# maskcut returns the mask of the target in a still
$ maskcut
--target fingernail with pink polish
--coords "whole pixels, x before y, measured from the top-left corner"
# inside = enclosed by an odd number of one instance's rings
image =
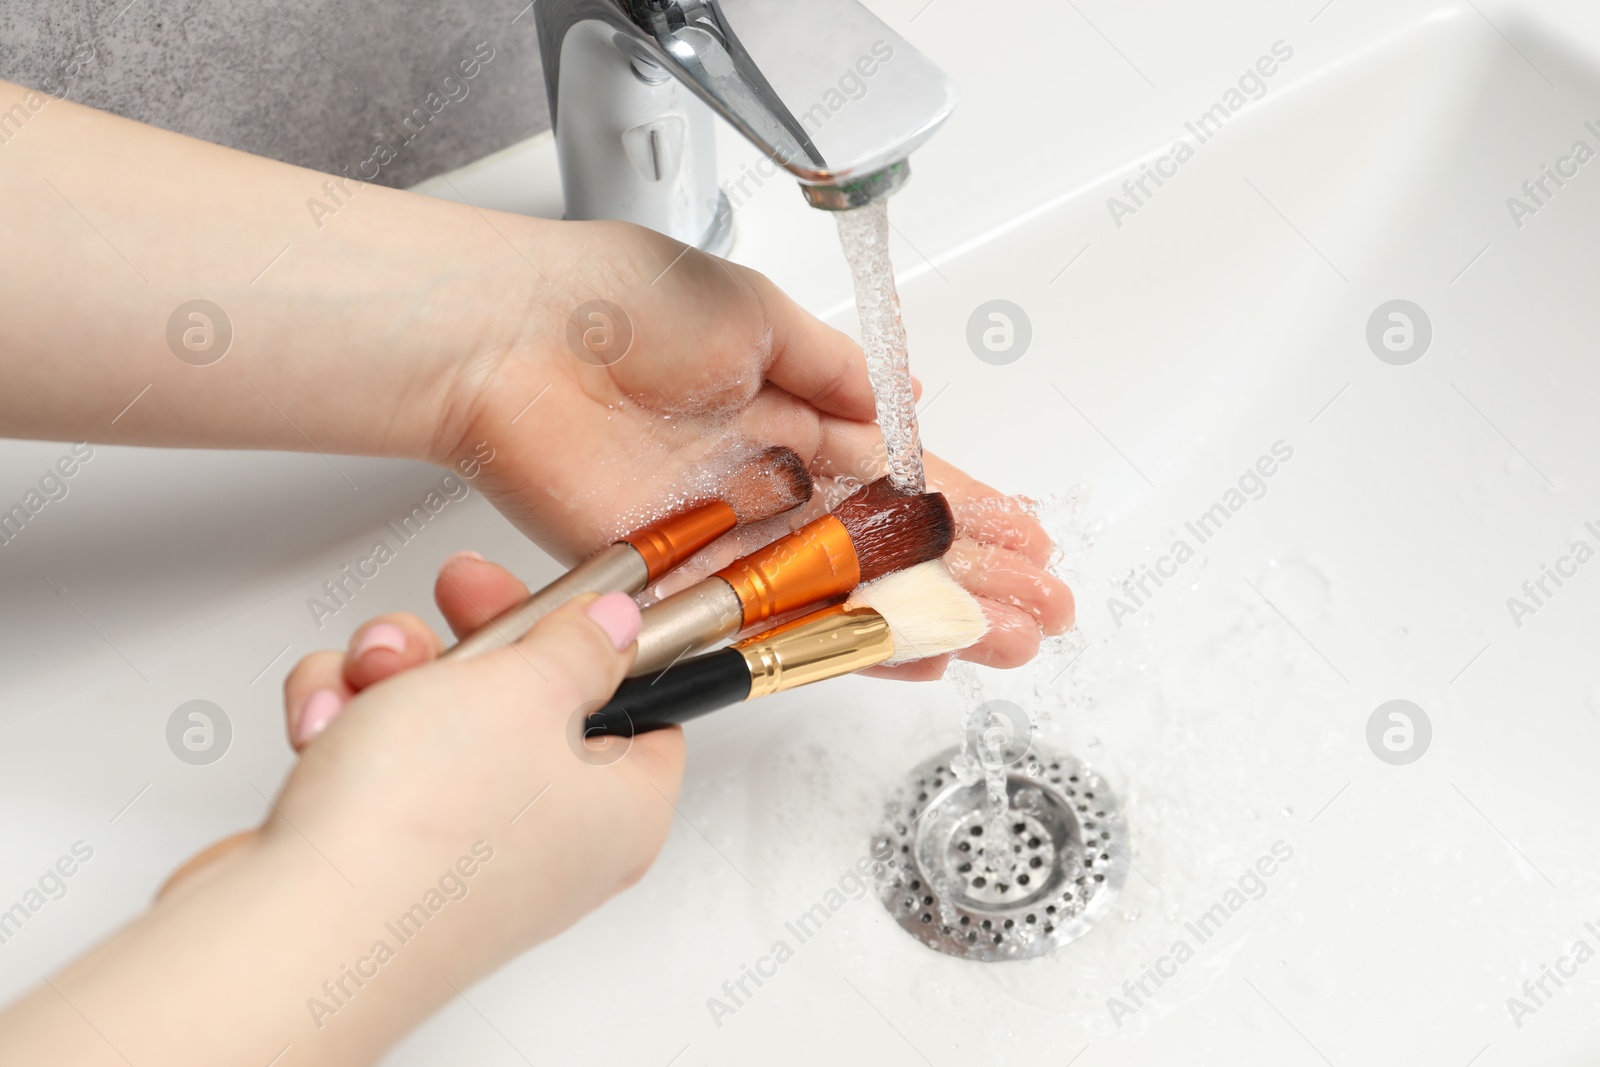
[[[640,631],[641,619],[639,608],[631,597],[622,592],[610,592],[601,596],[588,606],[587,613],[605,632],[617,651],[622,651],[632,644]]]
[[[322,733],[343,708],[344,700],[338,693],[330,689],[320,689],[311,694],[303,704],[296,731],[296,739],[298,744],[304,745]]]
[[[406,636],[402,629],[391,623],[379,623],[368,628],[361,636],[352,653],[357,658],[374,649],[385,649],[398,653],[404,653],[406,646]]]

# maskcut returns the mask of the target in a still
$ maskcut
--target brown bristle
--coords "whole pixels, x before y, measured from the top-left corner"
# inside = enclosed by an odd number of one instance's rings
[[[941,493],[906,493],[896,488],[886,479],[880,479],[865,486],[839,504],[833,512],[849,534],[858,558],[862,582],[868,582],[887,574],[943,556],[955,538],[955,522],[947,501]]]
[[[801,458],[791,449],[779,446],[768,449],[749,460],[729,478],[722,498],[733,508],[741,523],[757,522],[789,510],[809,500],[814,490],[813,479]]]

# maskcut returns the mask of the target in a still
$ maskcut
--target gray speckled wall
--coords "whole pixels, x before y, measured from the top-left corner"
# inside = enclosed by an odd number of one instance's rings
[[[259,0],[0,0],[0,78],[57,92],[64,87],[68,99],[225,145],[329,172],[356,171],[384,143],[395,153],[372,181],[402,187],[475,159],[548,128],[549,120],[532,16],[527,0]]]

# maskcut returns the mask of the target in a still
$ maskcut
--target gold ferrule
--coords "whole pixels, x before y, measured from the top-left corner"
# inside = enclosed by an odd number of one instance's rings
[[[734,646],[746,660],[752,681],[748,700],[873,667],[891,658],[894,648],[888,624],[882,615],[870,609],[848,609],[836,605],[741,642]]]

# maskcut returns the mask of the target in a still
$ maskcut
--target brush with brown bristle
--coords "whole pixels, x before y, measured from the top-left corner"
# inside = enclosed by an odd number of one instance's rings
[[[692,586],[645,609],[632,675],[657,672],[684,657],[708,648],[742,630],[843,595],[860,584],[942,556],[954,541],[955,523],[947,501],[940,493],[904,493],[883,478],[858,490],[827,514]]]
[[[587,717],[584,736],[629,735],[682,723],[723,707],[883,664],[891,665],[953,652],[979,642],[988,630],[987,620],[976,600],[951,578],[942,561],[934,560],[894,573],[859,588],[843,605],[824,609],[722,650],[684,661],[651,678],[627,679],[607,704]]]
[[[708,500],[646,526],[595,554],[561,577],[482,626],[443,654],[443,658],[463,659],[508,646],[523,637],[538,620],[572,598],[583,594],[619,591],[635,595],[736,526],[772,517],[809,501],[815,485],[801,457],[788,448],[774,447],[757,455],[732,474],[718,499]]]

